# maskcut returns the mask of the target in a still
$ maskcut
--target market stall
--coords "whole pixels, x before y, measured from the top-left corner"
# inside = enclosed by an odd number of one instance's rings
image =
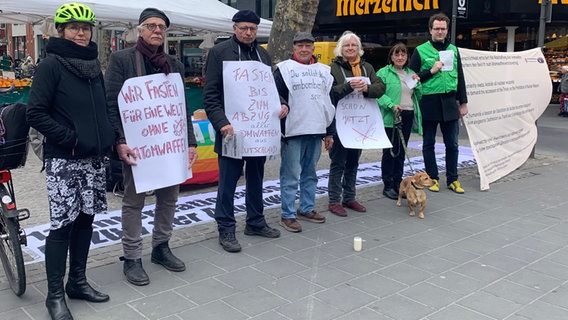
[[[18,103],[27,103],[30,88],[31,84],[31,79],[9,79],[0,77],[0,105],[7,104]]]
[[[568,51],[550,50],[544,53],[549,69],[551,79],[553,86],[553,90],[551,100],[550,102],[555,104],[559,102],[559,94],[558,89],[562,75],[560,69],[564,66],[568,65]]]

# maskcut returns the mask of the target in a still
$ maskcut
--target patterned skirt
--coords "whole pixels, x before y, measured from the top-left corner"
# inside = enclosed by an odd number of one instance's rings
[[[90,215],[107,212],[105,164],[102,158],[73,159],[47,158],[45,161],[46,179],[50,213],[51,230],[55,230],[65,226],[71,223],[76,219],[80,212]]]

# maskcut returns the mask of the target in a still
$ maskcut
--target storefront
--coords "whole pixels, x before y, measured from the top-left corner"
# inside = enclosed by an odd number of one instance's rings
[[[386,62],[386,57],[391,46],[400,41],[405,43],[412,49],[429,38],[428,27],[428,20],[431,15],[440,12],[452,17],[452,1],[430,0],[400,0],[396,1],[374,0],[320,0],[314,33],[321,41],[334,41],[347,29],[360,35],[366,47],[366,59],[376,67],[383,66]],[[456,46],[465,48],[494,51],[519,51],[537,47],[538,31],[541,6],[538,0],[458,0],[459,13],[456,19]],[[567,37],[568,31],[568,0],[553,0],[552,21],[546,24],[546,42],[555,38]]]

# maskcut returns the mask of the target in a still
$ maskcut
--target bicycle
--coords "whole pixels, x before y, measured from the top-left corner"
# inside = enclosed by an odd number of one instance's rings
[[[26,290],[26,276],[23,255],[21,245],[27,246],[27,238],[24,229],[20,227],[20,221],[30,218],[30,214],[28,209],[17,209],[13,185],[12,176],[10,170],[0,170],[0,197],[1,201],[0,214],[0,256],[5,274],[12,290],[17,296],[21,296]]]
[[[20,221],[30,218],[29,210],[17,208],[16,198],[13,183],[12,175],[10,170],[24,166],[26,160],[28,148],[28,135],[29,127],[25,119],[25,105],[18,103],[0,106],[0,260],[9,283],[12,290],[17,296],[21,296],[26,291],[26,276],[22,249],[22,245],[27,245],[27,238],[24,230],[20,225]]]

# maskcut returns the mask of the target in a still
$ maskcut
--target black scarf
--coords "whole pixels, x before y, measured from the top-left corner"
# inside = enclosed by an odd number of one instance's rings
[[[77,44],[73,41],[61,38],[52,37],[49,40],[46,47],[46,52],[54,57],[63,64],[64,67],[81,79],[93,79],[99,76],[101,72],[101,66],[98,58],[98,49],[96,43],[90,41],[89,45],[85,47]]]
[[[139,37],[136,45],[136,49],[143,55],[149,58],[151,63],[153,67],[166,74],[167,76],[171,72],[170,66],[168,62],[166,53],[164,51],[164,45],[159,46],[157,51],[155,54],[152,50],[148,45],[143,39],[142,37]]]

